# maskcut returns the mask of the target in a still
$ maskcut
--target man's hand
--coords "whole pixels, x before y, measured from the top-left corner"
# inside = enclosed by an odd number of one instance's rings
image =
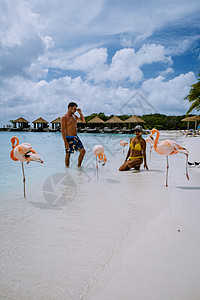
[[[69,143],[65,144],[65,149],[68,150],[69,150],[69,144],[67,144]]]
[[[78,113],[79,113],[81,116],[82,112],[80,108],[77,108]]]

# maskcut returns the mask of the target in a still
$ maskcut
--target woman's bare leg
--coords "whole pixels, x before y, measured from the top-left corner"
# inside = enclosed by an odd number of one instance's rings
[[[140,166],[142,164],[143,160],[144,159],[137,158],[139,159],[130,160],[126,161],[119,169],[119,171],[126,171],[131,169],[132,168],[137,167],[135,166]]]

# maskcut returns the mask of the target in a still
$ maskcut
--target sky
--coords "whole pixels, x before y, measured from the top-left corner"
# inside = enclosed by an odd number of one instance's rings
[[[200,0],[174,0],[162,1],[154,0],[150,1],[144,0],[78,0],[0,0],[0,127],[21,116],[31,122],[41,116],[49,122],[67,113],[67,106],[70,101],[76,102],[81,109],[84,115],[103,112],[107,115],[135,114],[140,115],[151,113],[162,113],[168,115],[184,115],[189,107],[188,101],[183,99],[188,95],[192,84],[196,83],[200,69]]]

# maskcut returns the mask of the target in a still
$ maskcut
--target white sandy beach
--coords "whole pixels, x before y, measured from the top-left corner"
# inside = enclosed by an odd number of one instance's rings
[[[65,173],[75,178],[77,186],[76,196],[73,201],[62,207],[55,207],[46,202],[42,194],[42,185],[27,187],[27,199],[22,198],[21,188],[14,194],[6,194],[6,206],[1,202],[1,249],[0,264],[1,270],[0,283],[1,299],[39,300],[48,299],[71,300],[75,299],[110,300],[158,300],[162,299],[173,300],[200,300],[200,262],[199,258],[200,248],[200,220],[199,216],[200,206],[199,196],[200,186],[200,166],[189,168],[190,182],[185,178],[185,155],[178,154],[170,157],[169,182],[169,187],[165,188],[166,159],[153,151],[151,161],[147,148],[149,170],[119,172],[117,168],[123,160],[122,152],[112,157],[108,152],[108,161],[106,166],[101,168],[98,181],[91,166],[85,166],[82,171],[72,168]],[[172,133],[169,137],[174,139],[189,150],[189,161],[200,161],[200,136],[186,138]],[[164,133],[161,138],[167,138]]]
[[[134,299],[141,300],[151,299],[156,300],[165,299],[184,300],[196,300],[200,299],[200,286],[199,282],[200,274],[200,262],[199,258],[200,246],[200,221],[199,217],[200,203],[200,167],[192,167],[189,169],[190,177],[190,182],[179,181],[180,176],[179,172],[183,167],[183,163],[175,156],[170,158],[173,164],[170,168],[171,178],[169,187],[164,190],[159,190],[157,181],[157,185],[151,177],[152,186],[149,190],[149,200],[152,200],[152,191],[158,190],[157,196],[162,202],[164,195],[168,200],[167,207],[159,214],[146,223],[144,230],[139,236],[135,235],[134,229],[130,230],[127,236],[116,255],[112,257],[105,269],[99,275],[97,281],[89,290],[87,299],[123,299],[130,300]],[[184,136],[181,140],[190,153],[189,157],[190,161],[200,161],[200,137],[184,138]],[[154,162],[155,152],[151,162],[152,170],[156,165],[158,168],[158,163]]]

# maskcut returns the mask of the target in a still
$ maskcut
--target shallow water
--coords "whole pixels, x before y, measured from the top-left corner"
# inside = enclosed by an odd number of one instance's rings
[[[31,185],[40,181],[55,173],[65,171],[64,160],[65,155],[62,138],[60,133],[48,133],[26,132],[0,132],[0,140],[1,144],[0,153],[0,164],[1,172],[0,193],[2,193],[16,189],[21,183],[22,172],[20,163],[12,161],[9,156],[11,149],[11,144],[10,139],[15,135],[19,138],[19,142],[22,143],[26,142],[30,143],[37,153],[41,155],[44,161],[43,165],[33,162],[28,165],[24,164],[28,184]],[[129,140],[130,136],[128,135],[119,135],[113,134],[108,135],[94,134],[79,134],[80,137],[87,151],[84,161],[83,166],[87,170],[89,166],[93,168],[95,161],[92,151],[94,145],[99,144],[103,145],[108,159],[115,157],[116,153],[123,150],[119,144],[119,140],[124,139]],[[73,172],[77,164],[78,153],[71,156],[71,165]]]
[[[158,156],[154,153],[151,162],[149,158],[149,149],[147,150],[150,170],[119,172],[118,169],[126,156],[118,142],[122,139],[129,141],[130,135],[120,135],[81,134],[79,135],[87,151],[82,168],[76,168],[78,153],[72,156],[70,169],[66,169],[64,165],[64,151],[62,139],[60,133],[17,133],[20,143],[28,141],[43,158],[45,164],[32,163],[25,165],[27,198],[23,199],[22,173],[20,163],[13,161],[8,157],[11,149],[10,138],[14,136],[12,132],[2,132],[0,136],[2,145],[0,157],[1,169],[1,199],[0,203],[1,241],[1,256],[0,260],[1,272],[0,288],[2,299],[86,299],[91,285],[97,280],[100,273],[107,265],[112,256],[117,252],[130,230],[134,228],[136,237],[144,230],[146,223],[157,215],[168,205],[168,192],[164,186],[165,174],[165,158]],[[105,166],[99,166],[99,173],[97,178],[94,156],[91,149],[97,144],[103,144],[108,161]],[[177,178],[177,184],[182,187],[185,179],[179,172]],[[152,188],[152,176],[158,188]],[[172,158],[171,163],[173,168],[174,162]]]

